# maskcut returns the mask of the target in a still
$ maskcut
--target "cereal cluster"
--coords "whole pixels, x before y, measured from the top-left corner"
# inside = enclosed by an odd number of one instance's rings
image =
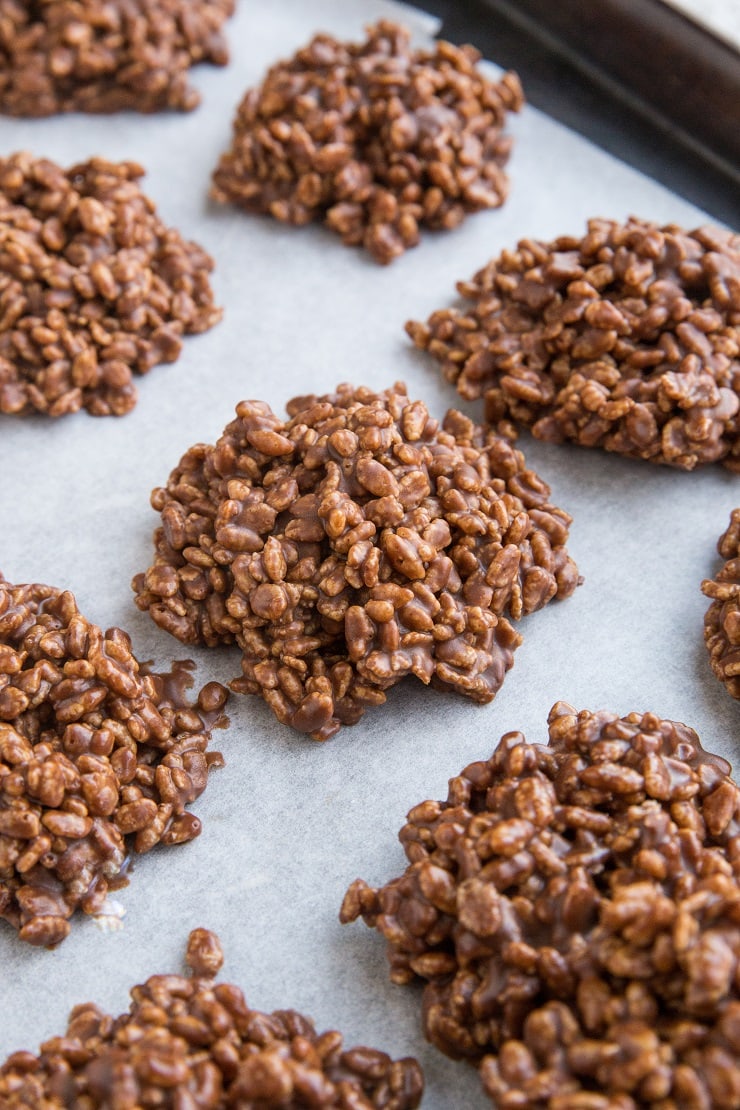
[[[78,906],[91,915],[101,911],[108,891],[126,883],[125,871],[130,853],[143,853],[158,845],[188,842],[200,833],[200,822],[186,807],[204,791],[210,766],[223,764],[219,754],[206,752],[211,726],[219,722],[227,691],[215,681],[204,686],[192,706],[184,695],[192,680],[182,665],[171,674],[152,674],[133,657],[129,637],[118,627],[104,632],[80,613],[71,593],[40,584],[13,586],[0,578],[0,915],[19,931],[20,938],[34,945],[53,946],[70,933],[70,918]]]
[[[579,575],[565,548],[570,517],[548,501],[549,489],[506,440],[488,437],[460,412],[450,411],[441,427],[420,401],[410,401],[402,383],[380,393],[343,384],[333,395],[298,397],[287,405],[289,420],[281,421],[265,403],[245,400],[215,446],[196,445],[186,453],[164,487],[153,491],[152,504],[163,520],[155,535],[156,562],[133,582],[139,607],[149,611],[156,623],[186,643],[237,643],[242,650],[242,676],[231,687],[263,697],[280,720],[317,739],[327,739],[342,725],[356,722],[367,706],[383,703],[386,690],[406,675],[487,703],[499,689],[520,638],[503,614],[518,618],[574,591]]]
[[[388,263],[418,242],[420,226],[445,230],[457,226],[468,213],[502,205],[509,189],[504,169],[512,142],[503,132],[507,113],[523,107],[522,91],[516,74],[507,73],[497,82],[486,77],[477,66],[480,56],[474,48],[436,41],[431,49],[412,49],[407,29],[384,20],[369,29],[366,40],[359,44],[340,42],[325,33],[317,36],[291,59],[273,66],[261,86],[247,92],[237,112],[231,149],[222,158],[214,174],[213,197],[296,225],[321,220],[349,245],[363,245],[379,263]]]
[[[702,584],[702,592],[713,601],[705,615],[704,636],[712,669],[717,678],[724,683],[729,693],[736,698],[740,698],[740,508],[732,512],[729,526],[718,542],[718,551],[726,561],[714,580],[705,580]]]
[[[723,759],[705,753],[691,728],[646,714],[579,713],[560,702],[550,711],[550,746],[527,743],[521,732],[505,735],[489,760],[473,763],[451,781],[447,802],[426,801],[412,809],[399,836],[410,862],[404,873],[377,891],[358,879],[345,895],[341,920],[363,919],[386,937],[393,981],[424,980],[423,1022],[427,1036],[444,1052],[476,1062],[487,1094],[497,1107],[526,1110],[679,1110],[685,1108],[729,1110],[740,1105],[740,980],[740,791]]]
[[[128,0],[112,3],[101,0],[47,0],[31,4],[17,0],[0,0],[0,113],[24,117],[41,117],[72,111],[99,113],[132,110],[148,113],[166,109],[192,110],[201,101],[198,92],[188,84],[189,69],[202,61],[225,66],[229,54],[220,29],[233,12],[236,0]]]
[[[532,426],[534,436],[552,442],[569,441],[689,470],[701,464],[721,461],[732,470],[740,470],[738,415],[740,388],[740,235],[708,227],[690,232],[631,219],[625,224],[593,218],[583,238],[564,236],[550,243],[522,239],[516,250],[507,250],[458,288],[471,306],[434,312],[426,325],[410,321],[406,328],[417,346],[428,350],[440,363],[443,373],[467,399],[484,398],[486,420],[512,435],[512,424]]]
[[[422,1072],[413,1057],[394,1061],[384,1052],[360,1046],[344,1050],[342,1034],[331,1030],[318,1035],[310,1019],[290,1010],[266,1014],[250,1009],[239,987],[214,981],[224,961],[218,937],[203,928],[190,933],[186,958],[192,975],[159,974],[132,989],[129,1011],[114,1019],[91,1003],[76,1006],[71,1012],[66,1035],[46,1040],[37,1056],[29,1051],[16,1052],[0,1066],[0,1104],[7,1110],[41,1110],[48,1107],[139,1108],[171,1107],[180,1110],[223,1110],[232,1107],[284,1110],[293,1106],[323,1110],[412,1110],[420,1104],[423,1088]]]
[[[180,353],[182,335],[203,332],[221,319],[221,310],[215,307],[208,277],[214,262],[202,249],[159,221],[153,204],[137,185],[144,169],[133,163],[113,163],[97,158],[65,170],[50,161],[19,153],[0,158],[0,413],[15,414],[37,411],[56,417],[84,408],[94,415],[124,415],[137,403],[131,369],[142,375],[160,362],[174,362]]]

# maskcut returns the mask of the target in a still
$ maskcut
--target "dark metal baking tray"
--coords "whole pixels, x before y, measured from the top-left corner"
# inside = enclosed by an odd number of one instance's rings
[[[470,41],[492,60],[520,74],[529,102],[704,209],[715,218],[735,228],[740,222],[740,54],[734,47],[660,0],[428,0],[419,5],[443,19],[442,36],[457,42]]]

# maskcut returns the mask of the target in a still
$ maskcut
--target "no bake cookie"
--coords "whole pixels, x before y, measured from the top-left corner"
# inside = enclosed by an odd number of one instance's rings
[[[281,721],[322,740],[385,700],[385,691],[407,674],[484,703],[498,691],[520,639],[505,614],[516,619],[572,592],[580,579],[565,546],[571,517],[549,501],[549,489],[505,439],[485,436],[465,415],[451,410],[441,424],[399,384],[382,392],[342,385],[333,395],[299,397],[287,404],[288,418],[282,421],[263,401],[243,401],[216,446],[196,445],[185,454],[164,487],[153,490],[152,505],[161,515],[154,565],[133,580],[138,604],[162,627],[186,643],[240,645],[243,675],[231,687],[263,697]]]
[[[38,946],[54,946],[70,932],[70,919],[78,906],[91,915],[102,911],[108,890],[126,884],[128,858],[160,844],[183,844],[200,834],[201,823],[188,807],[206,787],[209,769],[222,763],[220,754],[207,750],[212,725],[220,720],[228,692],[217,683],[207,683],[191,704],[185,693],[192,680],[185,665],[176,666],[172,674],[156,674],[136,661],[128,635],[117,627],[104,632],[80,613],[72,593],[41,584],[13,585],[0,578],[0,916],[18,930],[21,939]]]
[[[105,0],[45,0],[41,3],[0,0],[0,113],[24,117],[41,117],[67,112],[109,113],[126,109],[147,113],[166,109],[191,110],[200,103],[200,95],[188,82],[190,67],[203,62],[224,66],[229,58],[221,27],[234,10],[236,0],[128,0],[112,3]]]
[[[468,213],[502,205],[509,190],[504,168],[512,143],[504,131],[507,114],[523,107],[523,96],[517,76],[510,72],[495,81],[478,66],[480,55],[474,48],[441,41],[424,50],[412,47],[407,29],[384,20],[371,28],[362,43],[347,43],[321,33],[289,60],[275,64],[259,87],[248,90],[237,111],[231,148],[222,157],[213,177],[213,198],[296,225],[320,221],[339,234],[346,245],[363,245],[377,262],[388,263],[418,242],[421,227],[442,230],[456,227]]]
[[[215,306],[208,276],[214,264],[206,252],[160,221],[153,203],[138,186],[144,168],[131,162],[112,163],[98,157],[66,169],[48,160],[20,152],[0,159],[0,414],[23,414],[34,411],[57,417],[84,409],[94,415],[124,415],[134,407],[137,397],[132,375],[145,373],[158,363],[176,361],[185,335],[206,331],[221,318],[221,310]]]
[[[409,861],[406,871],[377,890],[358,879],[347,892],[340,916],[345,923],[361,917],[386,937],[392,979],[398,983],[423,982],[423,1025],[428,1038],[448,1055],[474,1062],[493,1105],[531,1110],[671,1110],[691,1106],[729,1110],[740,1103],[740,993],[736,968],[740,933],[740,788],[731,780],[727,762],[704,751],[694,730],[651,714],[580,713],[560,702],[549,713],[549,746],[527,742],[521,732],[506,733],[490,758],[471,764],[451,780],[446,802],[426,801],[412,809],[399,835]]]
[[[215,934],[199,927],[190,933],[186,957],[190,975],[159,974],[132,989],[130,1010],[114,1019],[91,1002],[72,1009],[66,1034],[48,1039],[37,1053],[16,1051],[0,1067],[0,1105],[6,1110],[41,1110],[53,1106],[96,1108],[133,1107],[209,1108],[256,1107],[267,1110],[306,1106],[322,1110],[414,1110],[421,1102],[423,1083],[422,1071],[414,1058],[393,1059],[384,1052],[360,1045],[345,1050],[341,1033],[331,1030],[318,1034],[310,1019],[293,1010],[281,1010],[267,1015],[251,1008],[236,985],[214,982],[224,960],[220,944]]]
[[[733,697],[740,698],[740,508],[732,512],[729,526],[718,542],[718,552],[726,561],[714,579],[707,579],[702,584],[702,591],[712,602],[704,617],[704,637],[713,672]]]
[[[466,399],[484,399],[486,421],[506,434],[515,435],[518,426],[529,426],[536,437],[551,442],[573,442],[688,470],[716,461],[740,471],[739,409],[740,405],[740,237],[728,231],[706,227],[688,232],[674,225],[662,227],[634,217],[625,224],[603,219],[590,219],[585,236],[562,236],[551,242],[523,239],[514,250],[506,250],[458,288],[467,304],[434,312],[426,324],[411,321],[406,328],[414,342],[437,359],[444,375]]]

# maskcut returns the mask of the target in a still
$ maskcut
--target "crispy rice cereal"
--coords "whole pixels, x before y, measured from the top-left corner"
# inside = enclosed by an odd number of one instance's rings
[[[112,163],[98,157],[65,170],[49,160],[19,153],[0,158],[0,414],[24,414],[35,410],[55,417],[85,409],[94,415],[124,415],[134,407],[137,397],[131,370],[143,375],[158,363],[177,361],[184,335],[203,332],[220,320],[222,311],[215,306],[208,276],[214,263],[202,249],[162,223],[152,202],[137,184],[145,171],[135,163]]]
[[[426,801],[412,809],[399,836],[410,862],[404,873],[377,890],[358,879],[348,890],[340,915],[345,922],[361,917],[385,936],[394,982],[424,981],[423,1020],[426,1036],[447,1054],[474,1062],[494,1106],[514,1110],[730,1110],[740,1104],[740,791],[725,760],[705,753],[691,728],[647,714],[578,713],[561,702],[551,710],[549,746],[528,743],[518,731],[505,735],[489,760],[471,764],[452,780],[446,802]]]
[[[266,1015],[250,1008],[238,986],[214,982],[224,960],[217,936],[201,927],[190,933],[186,959],[192,975],[160,974],[133,988],[128,1012],[113,1019],[91,1003],[76,1006],[71,1012],[66,1034],[46,1041],[37,1053],[17,1051],[0,1066],[0,1105],[5,1110],[46,1110],[51,1107],[118,1108],[171,1108],[175,1110],[226,1110],[231,1107],[283,1110],[301,1107],[329,1110],[410,1110],[420,1105],[424,1078],[414,1058],[392,1060],[386,1053],[362,1046],[344,1049],[342,1035],[334,1030],[318,1034],[309,1018],[289,1009]]]
[[[515,435],[516,425],[531,426],[534,436],[554,443],[567,441],[690,470],[702,464],[720,461],[732,470],[740,470],[738,415],[740,392],[740,237],[726,230],[703,228],[688,233],[675,225],[663,227],[633,218],[624,225],[603,219],[590,220],[584,237],[563,236],[550,243],[525,239],[457,287],[469,305],[434,312],[426,324],[410,322],[406,328],[415,343],[439,360],[442,372],[466,399],[484,398],[486,420],[504,434]]]
[[[200,834],[200,821],[187,808],[205,789],[209,768],[222,765],[221,754],[207,751],[212,724],[219,723],[228,692],[215,681],[205,685],[191,705],[184,692],[193,683],[183,663],[170,675],[151,673],[133,657],[129,636],[117,627],[104,632],[80,613],[71,593],[40,584],[13,586],[0,577],[0,916],[18,930],[21,939],[38,946],[55,946],[69,934],[71,917],[78,906],[91,915],[101,911],[108,891],[126,884],[127,857],[161,844],[183,844]]]
[[[704,636],[713,672],[733,697],[740,698],[740,508],[732,512],[729,526],[718,542],[718,551],[726,561],[714,579],[702,582],[702,592],[713,601],[705,614],[704,627]]]
[[[497,81],[487,79],[477,65],[481,55],[472,47],[438,41],[429,49],[412,49],[407,29],[384,20],[369,29],[364,43],[343,43],[325,34],[318,35],[292,58],[274,65],[260,87],[247,91],[236,115],[232,147],[223,155],[214,175],[212,197],[295,225],[321,221],[340,235],[346,245],[363,245],[377,262],[388,263],[418,242],[421,226],[439,230],[456,227],[468,213],[502,205],[509,190],[504,168],[512,143],[503,131],[507,113],[521,109],[524,100],[517,76],[510,72]]]
[[[191,110],[200,103],[199,93],[187,83],[191,66],[204,62],[225,66],[229,56],[221,27],[234,10],[234,0],[77,0],[43,0],[34,4],[17,0],[0,0],[0,113],[17,116],[42,117],[70,111],[108,113],[127,109],[147,113],[168,109]]]
[[[486,703],[499,689],[520,637],[503,614],[516,619],[572,592],[580,579],[565,547],[570,517],[549,502],[549,489],[505,439],[485,435],[463,414],[450,410],[441,426],[399,383],[381,394],[343,384],[333,395],[299,397],[288,403],[288,420],[280,420],[263,401],[243,401],[215,447],[198,444],[186,453],[164,487],[153,490],[152,505],[161,515],[154,565],[133,580],[138,603],[162,627],[186,643],[237,643],[242,650],[242,676],[232,688],[262,696],[280,720],[317,739],[327,739],[342,725],[356,722],[367,706],[384,702],[386,690],[407,674]]]

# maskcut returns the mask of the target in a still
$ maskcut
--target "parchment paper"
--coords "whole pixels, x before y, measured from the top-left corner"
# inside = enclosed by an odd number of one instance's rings
[[[574,515],[570,548],[586,580],[575,596],[523,621],[524,643],[496,701],[484,708],[408,681],[391,692],[387,704],[322,746],[280,726],[259,699],[232,697],[229,729],[214,736],[227,762],[194,808],[205,826],[200,840],[137,859],[129,886],[114,896],[123,917],[112,926],[79,916],[68,939],[54,952],[31,950],[0,922],[0,1058],[63,1031],[71,1006],[91,999],[115,1015],[128,1005],[128,988],[153,973],[179,970],[189,929],[202,925],[218,931],[226,950],[225,978],[242,986],[251,1005],[262,1010],[293,1007],[313,1016],[319,1029],[342,1029],[348,1045],[361,1043],[420,1058],[427,1077],[426,1109],[488,1106],[472,1068],[448,1060],[426,1044],[420,1030],[420,991],[389,984],[382,938],[360,924],[344,928],[336,920],[344,890],[357,876],[381,884],[406,865],[396,836],[409,807],[426,798],[446,797],[447,779],[472,760],[487,757],[502,734],[515,728],[544,743],[548,708],[562,698],[578,708],[651,711],[693,725],[708,748],[737,757],[738,706],[712,676],[701,636],[706,602],[698,585],[720,565],[714,546],[739,498],[737,478],[718,467],[690,475],[581,449],[541,445],[523,436],[528,461],[552,485],[554,501]],[[435,21],[379,0],[244,0],[228,29],[234,59],[228,69],[195,71],[204,104],[191,115],[56,118],[37,122],[0,120],[0,154],[24,148],[67,165],[95,154],[140,160],[149,172],[143,184],[165,220],[205,246],[217,260],[214,282],[225,320],[208,334],[187,340],[178,364],[156,368],[139,382],[140,404],[125,418],[0,418],[0,568],[11,582],[39,581],[72,589],[84,614],[104,627],[120,625],[131,633],[137,655],[166,668],[173,658],[195,657],[198,683],[238,673],[237,653],[187,650],[135,609],[129,580],[150,563],[155,515],[147,500],[192,443],[214,442],[242,398],[265,398],[277,412],[292,394],[328,391],[343,380],[382,388],[399,378],[439,416],[459,398],[402,332],[406,318],[422,319],[454,297],[454,283],[521,238],[582,232],[587,217],[638,215],[691,228],[707,221],[702,213],[530,108],[513,121],[512,194],[504,209],[474,216],[455,232],[431,236],[386,269],[319,228],[297,230],[207,202],[210,173],[230,138],[231,118],[243,91],[319,29],[359,39],[364,25],[382,14],[410,18],[422,39]]]

